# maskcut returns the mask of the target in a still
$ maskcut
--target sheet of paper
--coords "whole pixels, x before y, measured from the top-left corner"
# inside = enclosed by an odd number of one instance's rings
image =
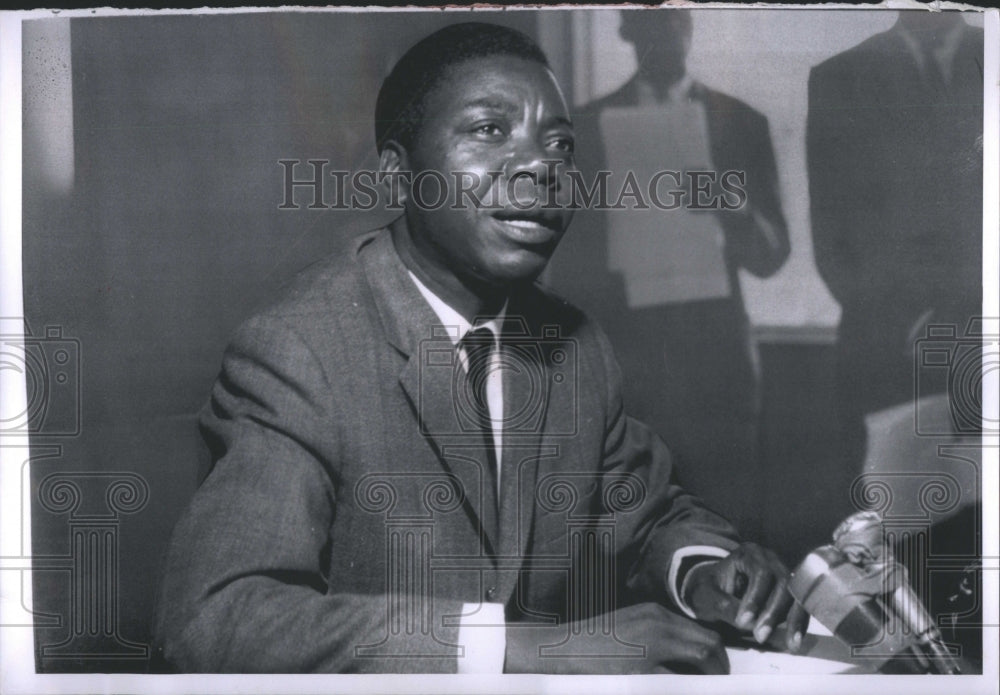
[[[800,654],[791,654],[780,647],[786,637],[783,626],[776,629],[765,646],[758,646],[748,640],[746,645],[726,647],[730,663],[731,673],[740,675],[767,674],[794,674],[805,675],[874,673],[873,669],[862,660],[852,659],[849,647],[843,644],[815,619],[811,619]]]
[[[621,202],[627,207],[608,211],[608,268],[624,275],[628,303],[631,308],[727,297],[731,291],[723,253],[723,235],[717,214],[711,209],[695,209],[691,207],[711,199],[712,193],[698,195],[692,184],[710,185],[707,178],[693,179],[691,172],[712,172],[703,108],[698,102],[684,102],[666,106],[606,109],[601,115],[600,126],[609,168],[613,205],[632,173],[649,207],[642,208],[626,195]],[[655,199],[665,206],[681,203],[676,209],[658,209],[650,189],[655,187]]]

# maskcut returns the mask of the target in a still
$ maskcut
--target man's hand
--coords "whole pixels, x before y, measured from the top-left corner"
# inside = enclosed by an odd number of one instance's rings
[[[786,622],[786,649],[796,653],[800,648],[809,617],[805,610],[794,600],[788,590],[789,571],[773,552],[752,543],[744,543],[723,560],[695,566],[686,579],[685,600],[699,620],[724,622],[744,631],[752,631],[755,639],[760,643],[764,643],[778,624]]]
[[[729,674],[729,662],[720,636],[715,632],[656,603],[643,603],[622,608],[610,614],[608,622],[599,616],[589,625],[531,626],[508,624],[505,673],[588,674],[677,673]],[[584,654],[588,656],[563,656],[547,655],[548,649],[540,649],[545,645],[567,648],[563,653]],[[605,625],[613,625],[613,635],[606,632]]]

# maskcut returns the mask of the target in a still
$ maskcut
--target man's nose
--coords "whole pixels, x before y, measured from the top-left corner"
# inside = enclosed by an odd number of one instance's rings
[[[508,179],[516,179],[521,186],[530,184],[540,189],[557,188],[560,184],[559,167],[566,167],[568,163],[565,159],[554,155],[546,150],[541,144],[532,142],[518,147],[506,164],[505,171]]]

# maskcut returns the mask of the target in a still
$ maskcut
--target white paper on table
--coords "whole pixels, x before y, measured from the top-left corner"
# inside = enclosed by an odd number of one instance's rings
[[[806,675],[875,673],[870,663],[852,658],[850,648],[842,643],[814,618],[810,618],[808,629],[803,639],[802,651],[798,654],[792,654],[782,650],[780,646],[784,640],[784,628],[779,626],[768,640],[769,648],[745,647],[727,647],[731,675],[765,674]]]

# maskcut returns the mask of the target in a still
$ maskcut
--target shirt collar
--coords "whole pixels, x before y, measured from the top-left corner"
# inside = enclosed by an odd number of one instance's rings
[[[408,270],[409,276],[448,332],[449,336],[454,344],[458,344],[461,340],[473,327],[463,316],[439,297],[421,282],[413,272]],[[496,316],[486,321],[481,321],[476,324],[476,329],[485,327],[491,331],[495,337],[499,337],[501,333],[501,327],[507,311],[507,300]]]
[[[922,70],[926,70],[927,53],[931,51],[941,66],[943,71],[947,76],[951,71],[951,64],[961,42],[965,24],[964,20],[954,24],[937,46],[929,49],[925,48],[909,29],[904,26],[899,26],[899,34]]]
[[[667,89],[665,103],[672,104],[680,104],[687,103],[692,96],[692,91],[694,86],[694,82],[690,75],[686,74]],[[653,87],[646,79],[640,79],[635,83],[637,89],[644,93],[648,94],[650,99],[655,99],[655,92]]]
[[[690,98],[693,85],[693,81],[689,74],[685,74],[678,82],[672,85],[668,91],[668,97],[670,101],[678,102],[685,101]]]

